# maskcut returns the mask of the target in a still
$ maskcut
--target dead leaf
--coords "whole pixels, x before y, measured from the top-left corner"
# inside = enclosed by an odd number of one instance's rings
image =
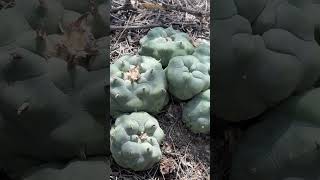
[[[160,171],[162,175],[167,175],[175,172],[176,170],[176,164],[177,164],[175,160],[171,157],[167,158],[169,157],[163,157],[160,163]]]

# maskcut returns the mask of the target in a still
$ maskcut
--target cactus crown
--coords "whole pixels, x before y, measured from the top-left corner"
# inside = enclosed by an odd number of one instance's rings
[[[141,78],[140,70],[140,66],[136,65],[138,66],[134,66],[133,68],[129,69],[129,71],[124,74],[124,79],[126,80],[135,81],[139,80],[140,76]]]
[[[147,113],[143,112],[136,112],[129,114],[125,114],[118,117],[110,132],[110,147],[114,160],[120,165],[127,168],[137,171],[145,170],[151,168],[154,164],[160,160],[162,156],[159,143],[160,144],[164,137],[164,132],[160,127],[158,121]]]

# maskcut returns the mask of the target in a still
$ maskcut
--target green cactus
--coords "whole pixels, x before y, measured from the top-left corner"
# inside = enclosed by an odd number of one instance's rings
[[[320,113],[319,109],[320,103],[320,88],[316,88],[298,96],[293,96],[268,113],[261,117],[259,123],[248,129],[234,154],[231,173],[231,180],[237,180],[241,179],[252,180],[269,180],[273,179],[280,180],[292,177],[299,177],[307,180],[319,178],[319,168],[318,164],[319,160],[320,134]]]
[[[201,43],[197,48],[196,46],[194,53],[192,55],[198,58],[200,62],[204,64],[208,67],[209,67],[209,74],[210,72],[210,44],[207,42],[203,42],[205,43]]]
[[[45,57],[47,52],[48,44],[46,40],[46,36],[43,31],[38,31],[30,30],[32,31],[27,31],[16,37],[15,41],[11,44],[15,44],[13,45],[19,47],[26,49],[43,57]]]
[[[210,133],[210,91],[209,89],[201,93],[196,96],[185,105],[183,111],[183,120],[186,125],[192,132],[197,133],[202,133],[206,134]]]
[[[110,112],[113,117],[126,112],[143,111],[151,113],[157,113],[168,103],[167,84],[165,74],[160,63],[158,61],[151,57],[135,55],[125,55],[119,59],[113,64],[110,67],[110,103]]]
[[[85,13],[89,11],[90,11],[90,7],[91,7],[97,3],[97,5],[104,3],[111,0],[77,0],[76,2],[73,0],[59,0],[61,3],[65,8],[66,9],[76,11],[80,13]]]
[[[100,18],[97,24],[110,23],[106,18],[105,0],[89,0],[73,2],[68,4],[76,9],[81,6],[86,10],[82,12],[63,7],[67,0],[16,0],[16,6],[0,10],[0,20],[2,25],[0,29],[0,130],[0,169],[4,169],[13,179],[21,179],[21,175],[32,167],[40,166],[45,162],[65,162],[75,158],[84,159],[88,157],[106,155],[110,153],[105,141],[105,126],[106,122],[105,111],[110,106],[105,99],[106,95],[104,91],[106,75],[105,71],[109,72],[107,60],[109,46],[108,39],[109,32],[105,29],[100,32],[93,28],[93,20]],[[47,179],[36,172],[31,179]],[[62,179],[62,175],[57,176],[45,169],[52,178]],[[98,16],[94,16],[93,12],[99,12]]]
[[[197,94],[209,88],[210,84],[210,76],[208,72],[208,66],[200,62],[196,57],[191,55],[185,56],[178,56],[171,59],[168,66],[165,70],[168,83],[169,92],[177,98],[181,100],[186,100],[190,99]]]
[[[101,180],[105,179],[110,176],[110,163],[108,159],[103,157],[98,157],[96,158],[91,158],[88,160],[83,161],[77,160],[73,160],[67,164],[59,163],[50,163],[36,167],[31,170],[25,174],[22,180],[70,180],[74,179],[79,180],[87,180],[91,179],[96,180]]]
[[[109,22],[107,16],[108,12],[107,11],[107,3],[105,3],[100,5],[94,9],[91,10],[91,13],[88,18],[88,25],[90,26],[90,30],[96,39],[107,35],[109,32],[107,31]]]
[[[79,13],[75,11],[68,10],[64,10],[64,12],[61,23],[63,29],[65,29],[71,24],[81,17],[81,13]]]
[[[141,55],[154,57],[155,59],[160,60],[161,64],[165,67],[167,66],[171,58],[178,56],[188,55],[193,53],[194,47],[190,38],[187,34],[175,30],[171,27],[165,29],[161,27],[156,27],[149,31],[147,35],[140,39],[141,50],[140,48],[139,52]]]
[[[61,21],[64,13],[64,8],[61,3],[56,0],[31,0],[27,1],[23,0],[16,0],[16,6],[13,8],[16,8],[18,12],[22,14],[29,23],[33,29],[36,29],[41,28],[47,32],[50,33],[55,33],[59,32],[59,24]]]
[[[0,17],[1,27],[3,27],[4,28],[0,28],[0,47],[3,46],[10,44],[16,39],[16,37],[25,32],[31,30],[31,28],[27,21],[14,10],[16,9],[11,9],[5,9],[0,11]]]
[[[0,142],[5,148],[0,149],[0,168],[4,167],[9,172],[20,174],[31,165],[36,165],[44,161],[56,161],[73,157],[108,153],[104,146],[105,108],[108,107],[104,99],[105,95],[103,91],[105,72],[105,68],[94,71],[86,71],[83,67],[77,66],[73,70],[68,70],[66,62],[57,58],[45,60],[45,59],[24,49],[18,48],[9,52],[0,52],[0,99],[1,117],[0,122],[4,125],[0,133]],[[16,156],[22,152],[25,156]]]
[[[160,161],[162,154],[160,148],[160,144],[164,136],[163,130],[159,126],[158,121],[147,113],[145,112],[135,112],[131,114],[119,116],[116,121],[110,132],[110,147],[112,155],[117,164],[125,168],[129,168],[135,171],[139,171],[146,170],[150,168],[156,163]]]

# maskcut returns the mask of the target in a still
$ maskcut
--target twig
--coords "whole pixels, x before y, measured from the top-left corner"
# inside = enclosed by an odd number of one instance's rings
[[[151,25],[135,26],[115,26],[111,25],[110,27],[111,31],[119,30],[128,29],[126,30],[139,29],[147,29],[157,27],[168,27],[168,25],[152,24]]]
[[[132,6],[134,5],[132,5],[130,0],[127,0],[125,4],[121,6],[116,8],[113,8],[109,11],[112,13],[113,13],[123,10],[138,10]]]
[[[204,12],[197,10],[192,9],[184,7],[183,7],[180,5],[175,5],[163,4],[159,5],[157,4],[149,3],[153,5],[156,7],[150,6],[152,7],[146,6],[142,6],[145,7],[147,9],[156,9],[160,10],[175,11],[186,12],[193,15],[198,16],[210,16],[210,13],[208,12]],[[133,6],[130,2],[127,2],[122,6],[115,8],[113,8],[109,11],[112,13],[114,13],[123,10],[133,10],[137,11],[138,9],[134,7]],[[143,3],[144,5],[147,3]],[[154,5],[158,5],[156,6]]]
[[[172,5],[165,4],[161,5],[165,8],[164,9],[172,11],[177,11],[186,12],[193,15],[198,16],[210,16],[210,13],[208,12],[202,12],[198,10],[191,9],[176,5]]]
[[[148,25],[127,26],[117,26],[111,25],[110,27],[111,31],[127,29],[128,30],[145,29],[147,29],[157,27],[168,27],[171,25],[161,24],[150,24]],[[193,26],[197,26],[197,24],[195,23],[181,23],[177,22],[175,23],[170,24],[173,25],[178,25]]]

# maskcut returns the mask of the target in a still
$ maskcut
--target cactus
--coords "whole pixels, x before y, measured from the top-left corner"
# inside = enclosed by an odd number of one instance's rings
[[[192,132],[197,133],[202,133],[206,134],[210,133],[210,90],[206,90],[196,96],[185,105],[183,111],[183,120],[186,125]]]
[[[109,32],[107,31],[108,27],[109,21],[107,17],[108,12],[107,11],[107,3],[105,3],[93,8],[92,8],[90,16],[88,18],[88,25],[90,26],[90,30],[96,39],[107,35]]]
[[[4,28],[0,28],[0,78],[0,143],[2,147],[0,151],[0,168],[5,170],[12,177],[20,179],[22,174],[32,166],[39,166],[45,162],[69,161],[74,158],[85,159],[89,156],[107,155],[111,152],[105,146],[105,112],[109,105],[105,99],[104,85],[106,85],[105,80],[109,66],[107,62],[108,48],[108,38],[109,32],[105,29],[100,32],[95,30],[109,23],[106,14],[106,0],[83,0],[76,3],[66,0],[16,0],[16,6],[0,10],[0,21]],[[65,3],[75,8],[65,8]]]
[[[24,49],[18,48],[9,52],[0,52],[0,70],[1,74],[0,79],[1,124],[5,125],[0,134],[0,142],[5,148],[0,149],[0,167],[4,167],[9,172],[19,174],[31,165],[35,165],[43,161],[60,160],[77,156],[83,158],[87,155],[104,154],[108,153],[104,146],[105,109],[107,105],[104,99],[105,95],[103,91],[105,71],[104,69],[89,72],[79,66],[75,66],[74,71],[68,71],[68,64],[63,60],[56,59],[52,61],[47,62],[44,58]],[[23,152],[24,156],[15,156]]]
[[[109,166],[110,163],[108,159],[101,157],[97,158],[90,158],[89,160],[81,161],[77,160],[73,160],[67,164],[57,163],[51,163],[43,165],[34,168],[25,174],[22,180],[59,180],[72,179],[83,180],[94,179],[92,180],[104,179],[110,176],[110,170]]]
[[[192,55],[198,58],[200,62],[204,64],[208,67],[209,67],[209,74],[210,72],[210,44],[208,43],[201,43],[197,48],[196,46],[194,53]]]
[[[126,55],[115,61],[115,63],[110,66],[110,73],[111,77],[110,82],[110,112],[112,116],[116,116],[122,113],[128,112],[141,111],[145,111],[151,113],[157,113],[168,103],[167,84],[165,74],[160,63],[152,57],[141,56],[137,55]]]
[[[110,0],[79,0],[75,2],[74,0],[59,0],[64,7],[66,9],[74,11],[81,13],[85,13],[89,11],[91,6],[96,4],[99,5],[103,3],[105,3]]]
[[[159,126],[158,121],[147,113],[145,112],[135,112],[128,115],[123,115],[118,117],[114,125],[111,129],[110,134],[110,147],[112,155],[117,164],[125,168],[129,168],[135,171],[140,171],[149,169],[156,163],[160,161],[162,154],[160,148],[160,144],[164,136],[163,130]]]
[[[63,16],[64,8],[57,0],[31,0],[27,1],[23,0],[16,0],[16,5],[14,8],[23,15],[24,18],[29,22],[30,26],[34,29],[42,28],[44,30],[48,33],[58,33],[59,31],[59,24],[61,21]]]
[[[200,62],[196,57],[191,55],[185,56],[178,56],[171,59],[168,66],[165,70],[168,83],[168,88],[169,92],[177,98],[181,100],[187,100],[192,98],[192,97],[209,88],[210,84],[210,76],[208,72],[208,67]]]
[[[215,89],[213,94],[215,101],[215,110],[217,117],[230,121],[244,121],[259,116],[267,110],[294,94],[303,92],[313,87],[314,84],[320,75],[320,48],[315,39],[315,31],[312,23],[304,13],[304,12],[285,1],[278,3],[278,1],[263,1],[244,0],[238,3],[231,0],[223,1],[219,0],[217,6],[215,32],[215,44],[214,61]]]
[[[320,100],[320,89],[318,88],[307,92],[298,96],[294,96],[285,101],[273,110],[262,116],[259,123],[249,128],[240,143],[234,155],[231,174],[231,180],[245,179],[248,180],[258,180],[283,179],[291,177],[296,177],[308,179],[316,179],[319,177],[318,164],[319,160],[320,128],[320,114],[319,110]]]
[[[68,10],[64,10],[64,13],[61,21],[61,25],[63,29],[67,29],[70,24],[71,24],[81,17],[81,13],[79,13],[75,11]]]
[[[4,28],[0,28],[0,47],[3,46],[10,44],[14,41],[16,37],[20,35],[20,34],[31,30],[31,28],[30,26],[24,17],[20,16],[16,11],[17,10],[10,8],[12,9],[5,9],[0,11],[0,18],[1,26]]]
[[[156,27],[149,31],[148,34],[141,39],[140,40],[141,49],[138,51],[141,55],[154,57],[155,59],[160,60],[161,64],[165,67],[167,66],[171,58],[178,56],[188,55],[193,53],[194,49],[192,42],[188,35],[179,31],[174,30],[172,27],[165,29],[160,27]]]

